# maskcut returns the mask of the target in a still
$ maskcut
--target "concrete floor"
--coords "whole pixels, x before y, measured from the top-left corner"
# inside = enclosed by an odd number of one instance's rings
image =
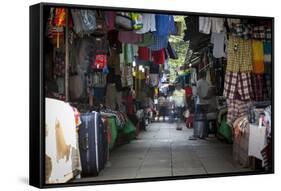
[[[153,123],[148,126],[146,131],[139,134],[138,139],[133,141],[130,143],[114,149],[110,155],[110,160],[106,168],[101,171],[97,177],[84,178],[74,181],[89,181],[102,180],[125,179],[129,179],[151,177],[157,177],[202,174],[249,171],[249,169],[243,168],[233,162],[232,157],[232,145],[223,143],[213,136],[204,140],[187,140],[193,133],[193,129],[187,129],[185,126],[182,131],[176,130],[176,124],[172,123],[159,123]]]

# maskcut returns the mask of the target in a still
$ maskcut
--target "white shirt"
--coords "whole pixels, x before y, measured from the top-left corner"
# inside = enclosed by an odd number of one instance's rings
[[[179,90],[175,90],[173,93],[173,100],[175,104],[176,107],[184,107],[185,105],[185,98],[186,100],[185,90],[181,89]]]
[[[156,27],[155,14],[151,14],[146,13],[142,14],[142,18],[143,28],[139,30],[134,31],[138,34],[142,34],[152,31],[150,32],[155,31],[156,31]]]

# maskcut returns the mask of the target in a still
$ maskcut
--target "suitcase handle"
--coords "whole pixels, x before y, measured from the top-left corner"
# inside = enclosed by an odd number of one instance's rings
[[[90,149],[89,148],[89,141],[88,134],[86,134],[85,137],[82,138],[81,143],[81,149],[86,150]]]

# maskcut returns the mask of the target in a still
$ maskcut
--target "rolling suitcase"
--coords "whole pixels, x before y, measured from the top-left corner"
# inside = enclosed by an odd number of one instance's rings
[[[104,144],[105,140],[103,140],[104,134],[104,127],[99,113],[95,112],[91,112],[93,113],[81,113],[81,115],[80,115],[82,123],[79,130],[79,143],[80,153],[82,168],[82,176],[97,176],[100,170],[103,169],[106,161],[104,160],[105,156]]]

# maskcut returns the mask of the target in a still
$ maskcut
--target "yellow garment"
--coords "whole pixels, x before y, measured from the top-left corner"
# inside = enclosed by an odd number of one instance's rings
[[[140,79],[141,80],[145,79],[145,74],[141,71],[136,71],[136,79]]]
[[[229,35],[229,37],[227,49],[227,66],[226,71],[233,72],[249,72],[253,70],[252,61],[252,45],[251,40],[246,40],[239,37],[235,37],[231,35]]]
[[[264,73],[264,57],[263,42],[260,40],[253,40],[252,43],[253,66],[253,72],[257,74],[261,74]]]

